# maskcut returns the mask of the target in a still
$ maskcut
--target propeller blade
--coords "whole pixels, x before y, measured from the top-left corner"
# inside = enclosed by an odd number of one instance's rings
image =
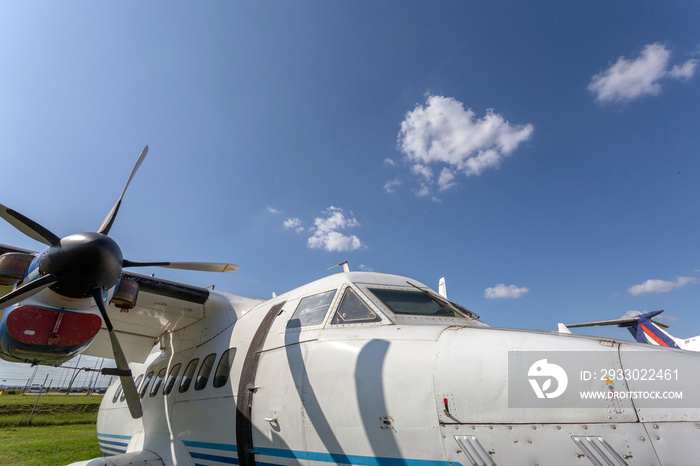
[[[57,282],[57,278],[51,274],[47,274],[38,279],[17,288],[11,292],[0,298],[0,309],[16,304],[26,299]]]
[[[103,298],[103,289],[98,287],[93,290],[93,297],[99,309],[108,331],[117,368],[115,374],[119,376],[127,404],[131,414],[132,418],[137,419],[142,417],[143,412],[138,391],[133,379],[131,371],[124,353],[121,347],[108,315]]]
[[[154,266],[177,269],[198,271],[215,272],[224,272],[228,273],[238,271],[239,266],[234,264],[201,262],[136,262],[125,260],[123,262],[123,267],[143,267]]]
[[[125,186],[119,198],[107,216],[103,221],[98,231],[99,233],[108,235],[116,218],[118,212],[123,198],[128,187],[134,176],[148,153],[148,146],[145,146],[139,157]]]
[[[22,233],[35,240],[50,246],[54,246],[60,244],[60,238],[47,229],[16,211],[0,204],[0,216]]]

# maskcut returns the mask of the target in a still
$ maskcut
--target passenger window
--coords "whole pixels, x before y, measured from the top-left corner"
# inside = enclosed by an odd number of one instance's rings
[[[153,398],[158,391],[161,385],[165,375],[166,369],[168,368],[164,367],[160,369],[160,370],[156,376],[156,378],[154,381],[153,386],[151,390],[149,396]]]
[[[189,362],[182,377],[179,388],[180,393],[187,391],[191,383],[197,365],[199,360],[200,359],[196,358]]]
[[[165,385],[163,395],[169,395],[174,387],[177,376],[181,367],[180,363],[173,366],[169,374]]]
[[[143,374],[139,375],[135,382],[135,385],[137,389],[137,393],[139,392],[138,388],[143,377]],[[124,392],[122,392],[120,399],[120,401],[125,401],[125,396],[126,396]]]
[[[204,389],[208,381],[209,376],[213,367],[216,356],[214,353],[209,355],[205,358],[199,371],[195,383],[195,390],[200,390]]]
[[[140,390],[139,394],[139,398],[143,398],[146,392],[153,377],[154,373],[154,371],[150,371],[147,375]]]
[[[346,290],[340,305],[333,318],[331,323],[334,325],[339,324],[351,324],[358,323],[377,322],[382,321],[380,317],[366,305],[353,289],[349,287]]]
[[[336,289],[330,291],[318,294],[301,299],[294,314],[288,323],[286,328],[297,328],[309,326],[318,325],[322,323],[331,304],[336,293]]]
[[[122,390],[122,386],[120,384],[119,386],[115,392],[115,394],[113,398],[113,403],[116,403],[120,395]]]
[[[218,388],[223,386],[227,383],[229,376],[230,371],[236,352],[236,348],[230,348],[224,352],[220,360],[216,370],[213,382],[213,387]]]

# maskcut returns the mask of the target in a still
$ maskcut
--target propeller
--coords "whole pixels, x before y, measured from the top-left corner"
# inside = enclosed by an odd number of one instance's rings
[[[125,193],[134,176],[148,153],[148,146],[145,146],[141,153],[121,194],[114,206],[104,220],[99,229],[98,232],[105,235],[108,235],[115,220]]]
[[[33,281],[23,285],[17,288],[11,292],[0,298],[0,309],[16,304],[46,288],[53,284],[57,281],[56,277],[50,274],[41,277]]]
[[[142,408],[137,388],[135,385],[128,363],[109,318],[107,312],[103,297],[103,289],[99,287],[93,289],[93,297],[96,303],[104,321],[108,331],[117,368],[118,369],[106,372],[107,375],[118,375],[120,379],[126,402],[132,416],[135,419],[142,417]]]
[[[148,153],[148,145],[141,153],[117,201],[103,221],[97,232],[89,232],[74,234],[61,238],[43,226],[14,210],[0,204],[0,217],[30,238],[50,246],[39,258],[39,278],[20,286],[0,299],[0,309],[20,302],[47,288],[63,296],[71,298],[92,298],[98,307],[108,331],[117,368],[113,370],[106,370],[105,374],[119,376],[132,417],[141,418],[142,412],[139,396],[125,356],[107,313],[103,297],[104,291],[116,286],[124,267],[140,267],[155,266],[187,270],[221,272],[235,272],[239,267],[233,264],[200,262],[137,262],[125,260],[117,243],[108,235],[114,223],[127,189],[132,180]]]

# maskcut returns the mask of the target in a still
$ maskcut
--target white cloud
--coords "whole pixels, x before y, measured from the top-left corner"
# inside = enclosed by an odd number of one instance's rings
[[[285,229],[293,229],[297,232],[299,233],[304,231],[304,227],[302,227],[302,221],[298,218],[287,218],[283,223]]]
[[[431,180],[433,176],[433,172],[432,172],[431,168],[424,164],[416,163],[411,168],[412,173],[419,176],[423,177],[427,180]]]
[[[405,155],[413,173],[427,182],[419,192],[421,196],[434,182],[434,175],[431,165],[436,165],[441,169],[438,181],[438,189],[444,190],[455,185],[455,172],[461,172],[468,176],[479,175],[488,168],[495,168],[522,143],[530,138],[534,130],[533,125],[512,125],[500,115],[489,109],[484,117],[479,119],[471,109],[465,109],[462,103],[452,98],[428,95],[425,106],[418,105],[404,117],[398,137],[398,147]]]
[[[617,62],[605,70],[593,76],[587,90],[594,94],[596,100],[600,102],[620,102],[629,101],[645,95],[658,95],[661,90],[661,80],[665,78],[689,80],[693,75],[698,61],[694,59],[687,60],[684,64],[674,66],[669,72],[667,68],[671,53],[666,47],[658,43],[647,45],[638,57],[633,60],[622,57],[618,58]]]
[[[268,205],[267,204],[266,208],[269,213],[274,214],[279,214],[280,212],[280,211]]]
[[[698,280],[692,277],[677,277],[675,281],[667,281],[655,279],[651,279],[639,285],[635,285],[629,288],[628,292],[633,295],[637,295],[651,293],[664,293],[669,292],[687,285]]]
[[[384,160],[384,164],[392,167],[396,165],[395,161],[393,159],[389,158],[385,158]]]
[[[401,185],[402,183],[398,178],[394,178],[396,179],[388,181],[384,184],[384,188],[385,192],[389,193],[393,193],[395,192],[395,188]]]
[[[441,172],[438,179],[438,187],[440,191],[444,191],[456,185],[455,176],[453,171],[446,167],[444,167]]]
[[[698,63],[698,59],[689,59],[682,65],[674,65],[673,68],[669,71],[668,76],[674,79],[685,80],[689,80],[694,75],[695,69]]]
[[[364,246],[360,239],[354,235],[345,235],[339,231],[349,228],[353,228],[359,226],[359,222],[353,217],[346,217],[344,213],[343,209],[331,206],[324,211],[325,217],[319,217],[315,219],[314,224],[315,226],[311,228],[313,235],[309,238],[307,243],[310,248],[315,249],[324,249],[330,252],[343,251],[350,251],[358,249]]]
[[[423,182],[421,182],[420,187],[419,189],[415,191],[415,193],[417,197],[426,197],[430,196],[431,192],[430,187],[428,186]]]
[[[656,321],[667,324],[670,324],[679,320],[679,317],[676,316],[663,314],[664,315],[658,315],[653,319]]]
[[[509,298],[519,298],[530,291],[525,287],[520,288],[513,285],[506,286],[505,284],[499,284],[495,286],[488,288],[484,291],[484,297],[488,299]]]
[[[618,319],[623,319],[632,318],[642,314],[642,312],[635,310],[629,310]]]
[[[653,320],[658,322],[665,323],[669,324],[678,320],[677,316],[662,314],[664,315],[658,315],[653,318]],[[644,313],[636,310],[630,310],[620,317],[620,319],[632,318],[640,315]],[[649,311],[645,311],[645,313]]]

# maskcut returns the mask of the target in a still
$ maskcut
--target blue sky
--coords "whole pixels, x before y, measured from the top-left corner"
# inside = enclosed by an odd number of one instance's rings
[[[112,233],[129,260],[218,261],[240,264],[240,271],[226,276],[155,269],[140,272],[247,296],[267,298],[331,273],[325,269],[347,259],[352,269],[403,274],[435,287],[446,276],[449,297],[478,313],[491,326],[555,330],[556,324],[615,318],[628,312],[664,309],[672,333],[683,338],[700,334],[700,258],[698,254],[700,175],[700,69],[700,5],[694,2],[338,2],[75,2],[4,2],[0,23],[0,150],[4,168],[0,200],[60,235],[96,230],[118,196],[142,148],[148,143],[151,152],[131,185]],[[43,247],[5,224],[0,224],[1,243],[37,250]],[[629,339],[622,329],[591,331]]]

